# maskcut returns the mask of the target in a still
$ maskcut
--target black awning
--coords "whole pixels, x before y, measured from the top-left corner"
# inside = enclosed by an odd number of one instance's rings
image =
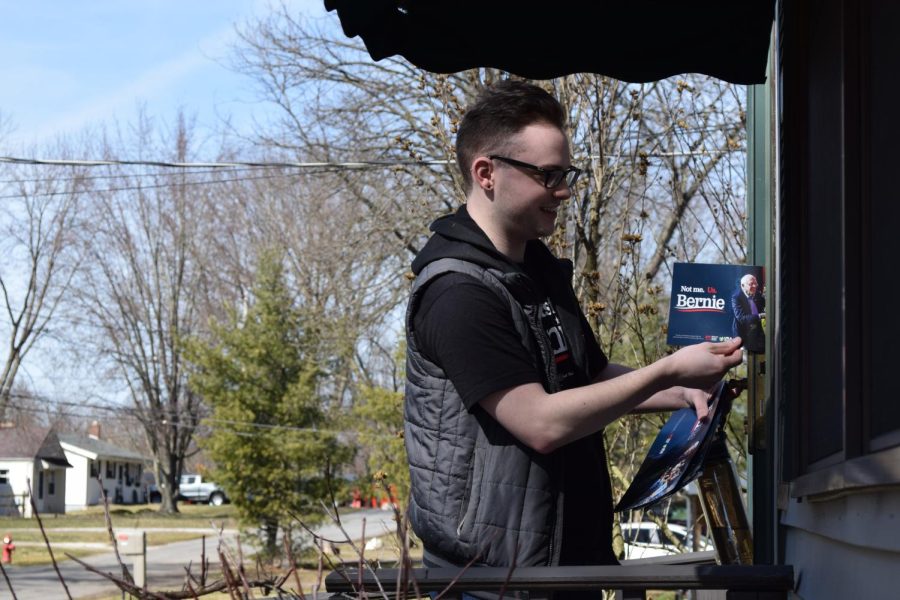
[[[68,461],[64,451],[60,444],[58,436],[55,430],[50,430],[44,439],[36,454],[35,458],[60,467],[72,468],[72,466]]]
[[[577,72],[592,72],[631,82],[649,82],[682,73],[702,73],[735,83],[747,84],[764,82],[775,0],[562,0],[543,2],[504,0],[324,0],[327,10],[336,9],[347,37],[361,36],[371,57],[376,60],[399,54],[417,66],[433,72],[448,73],[478,67],[495,67],[530,79],[545,79]]]

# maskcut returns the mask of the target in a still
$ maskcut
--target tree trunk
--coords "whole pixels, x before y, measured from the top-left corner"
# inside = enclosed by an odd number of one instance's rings
[[[266,540],[266,549],[269,556],[274,557],[278,553],[277,536],[279,525],[277,519],[268,519],[265,524]]]
[[[168,456],[166,461],[168,465],[166,469],[160,468],[157,469],[157,477],[158,485],[161,496],[161,501],[159,512],[165,514],[172,514],[180,512],[177,504],[178,488],[181,474],[177,468],[175,457]]]

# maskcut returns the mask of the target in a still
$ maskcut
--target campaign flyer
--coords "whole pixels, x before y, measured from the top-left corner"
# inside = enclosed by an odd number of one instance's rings
[[[765,350],[765,275],[763,266],[690,263],[674,263],[670,304],[667,343],[674,346],[685,346],[708,341],[714,342],[725,341],[738,336],[742,338],[744,347],[751,352],[760,353]]]
[[[675,493],[701,474],[705,457],[715,433],[727,414],[727,408],[720,410],[720,406],[727,405],[723,398],[727,392],[724,381],[718,384],[712,395],[709,407],[709,418],[705,421],[699,420],[693,408],[685,408],[673,413],[656,438],[633,480],[615,508],[616,512],[635,509],[647,506]]]

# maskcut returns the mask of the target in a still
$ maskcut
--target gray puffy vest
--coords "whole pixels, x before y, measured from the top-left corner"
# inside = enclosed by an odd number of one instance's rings
[[[478,405],[469,412],[443,370],[418,352],[413,320],[424,287],[437,276],[449,272],[460,272],[476,278],[500,296],[509,307],[517,332],[542,373],[547,392],[559,391],[550,343],[540,323],[539,305],[520,302],[513,293],[529,280],[522,272],[506,273],[450,257],[427,264],[414,282],[407,312],[407,384],[405,406],[405,440],[410,467],[411,495],[408,516],[413,529],[428,551],[453,564],[464,565],[477,557],[476,564],[499,566],[515,563],[521,566],[558,564],[563,502],[560,490],[565,465],[560,452],[540,454],[519,441]]]

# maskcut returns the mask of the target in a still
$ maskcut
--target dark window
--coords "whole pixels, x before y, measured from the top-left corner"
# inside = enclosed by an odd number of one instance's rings
[[[897,161],[900,157],[893,134],[900,130],[900,120],[895,101],[900,90],[897,77],[900,61],[896,40],[897,30],[900,25],[900,9],[892,3],[867,2],[872,12],[867,24],[870,32],[869,46],[863,49],[868,56],[869,82],[866,104],[869,125],[866,147],[870,163],[864,176],[869,188],[869,209],[864,216],[864,227],[868,229],[868,265],[875,266],[864,312],[869,318],[868,363],[871,367],[871,392],[867,422],[869,433],[866,440],[869,451],[900,444],[900,404],[897,400],[892,361],[884,358],[891,355],[896,340],[895,327],[887,326],[890,315],[890,300],[900,295],[900,283],[890,269],[879,268],[893,263],[900,254],[900,237],[896,234],[900,221],[900,208],[896,199],[896,177]]]
[[[7,484],[8,482],[8,470],[6,469],[0,469],[0,484]]]
[[[95,460],[89,460],[89,469],[90,477],[96,479],[100,474],[100,465],[99,461]]]
[[[38,499],[43,499],[44,495],[44,471],[39,471],[38,482]]]
[[[55,495],[56,472],[52,470],[48,472],[48,495],[52,496]]]
[[[112,461],[105,461],[106,465],[105,476],[110,479],[114,477],[115,475],[114,465],[113,465]]]
[[[781,67],[793,77],[783,79],[782,145],[782,279],[783,385],[781,391],[792,411],[786,438],[794,443],[794,452],[786,457],[785,472],[794,483],[792,493],[799,496],[859,487],[900,483],[900,403],[896,399],[891,360],[895,343],[891,303],[900,293],[900,282],[892,272],[900,252],[900,204],[896,200],[895,174],[900,156],[895,134],[900,128],[900,115],[892,101],[900,92],[900,54],[895,38],[900,25],[900,7],[893,3],[867,2],[853,5],[832,0],[824,0],[804,23],[786,21]]]
[[[814,463],[841,451],[843,447],[843,422],[841,413],[843,381],[842,356],[842,289],[844,285],[841,263],[842,247],[836,241],[842,239],[842,191],[843,183],[841,163],[842,125],[841,113],[842,107],[840,45],[833,42],[840,39],[840,11],[819,11],[816,27],[811,27],[810,56],[807,91],[808,169],[806,206],[807,248],[802,274],[801,291],[806,310],[802,313],[810,371],[807,378],[807,393],[804,398],[807,405],[808,429],[807,463]]]

